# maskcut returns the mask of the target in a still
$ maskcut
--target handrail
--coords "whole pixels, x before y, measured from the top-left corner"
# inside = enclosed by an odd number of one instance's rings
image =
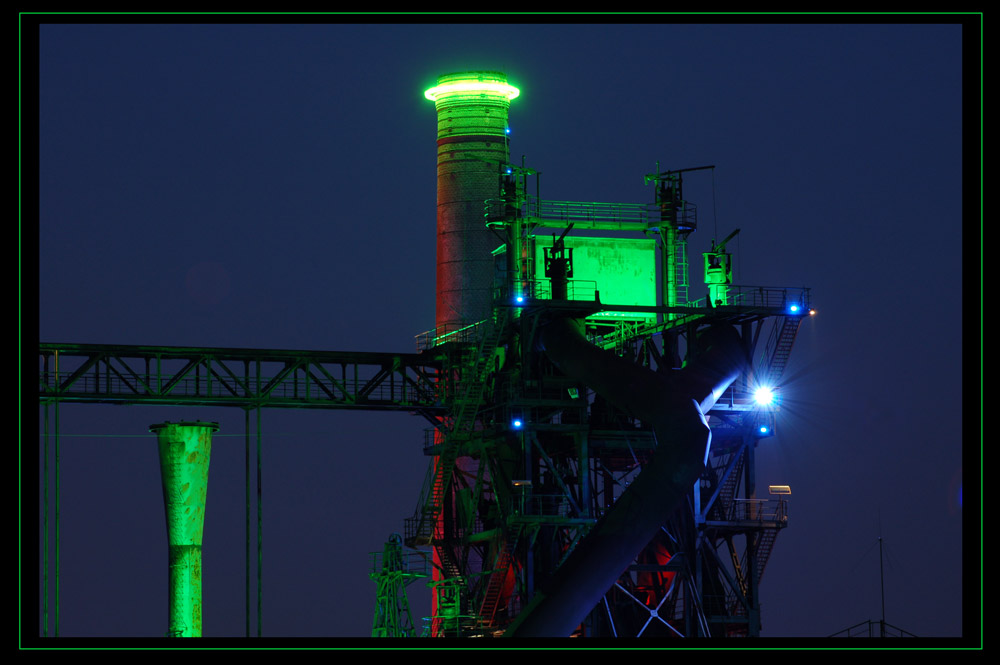
[[[772,521],[784,523],[788,521],[788,502],[784,499],[747,499],[735,498],[730,507],[726,519],[730,521]]]
[[[667,212],[660,204],[652,203],[589,202],[544,200],[529,196],[512,205],[511,201],[501,198],[486,200],[484,206],[484,216],[490,224],[511,217],[512,209],[518,217],[534,219],[581,223],[583,228],[589,223],[607,225],[623,224],[622,228],[635,227],[653,228],[661,225]],[[696,223],[696,205],[686,202],[684,206],[676,211],[678,228],[693,228]]]
[[[415,336],[417,351],[424,351],[447,342],[468,342],[479,341],[479,328],[488,321],[485,319],[474,323],[457,327],[449,323],[426,331]]]

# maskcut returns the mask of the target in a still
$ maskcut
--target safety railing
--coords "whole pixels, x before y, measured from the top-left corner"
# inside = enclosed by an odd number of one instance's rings
[[[581,228],[621,229],[626,230],[659,227],[671,213],[664,206],[654,203],[645,204],[543,200],[532,197],[527,197],[516,203],[501,198],[485,200],[484,215],[488,224],[500,222],[513,216],[573,224]],[[690,231],[697,227],[696,205],[685,202],[674,213],[676,227],[682,231]]]
[[[735,499],[729,508],[726,518],[729,521],[752,521],[785,523],[788,519],[788,502],[784,499]]]
[[[370,557],[371,562],[370,575],[374,576],[387,571],[396,572],[414,576],[425,577],[429,575],[429,565],[427,557],[419,552],[400,549],[390,550],[387,555],[385,551],[371,552]]]
[[[448,342],[456,342],[469,343],[478,341],[481,333],[481,328],[488,320],[481,321],[465,325],[446,324],[421,333],[415,336],[417,351],[423,351]]]
[[[488,221],[496,221],[510,216],[512,210],[516,210],[520,217],[540,218],[568,222],[587,222],[622,223],[627,225],[646,224],[658,224],[661,218],[660,208],[654,204],[612,203],[541,200],[534,197],[527,197],[517,205],[512,206],[509,201],[502,199],[489,199],[484,202],[484,215]]]
[[[790,314],[805,313],[809,310],[809,288],[746,286],[733,285],[728,288],[729,301],[734,305],[751,307],[788,308]],[[793,312],[792,307],[796,307]]]
[[[562,494],[539,494],[533,493],[529,495],[523,495],[514,497],[515,510],[521,515],[552,517],[575,517],[572,506],[566,496]]]
[[[729,305],[753,307],[779,308],[786,309],[789,315],[806,314],[810,309],[810,289],[805,287],[773,287],[730,285],[728,289]],[[678,305],[694,308],[706,308],[710,307],[707,296]],[[796,310],[791,310],[794,305]]]
[[[517,305],[524,304],[525,299],[552,300],[551,280],[546,278],[520,281],[513,289],[506,285],[496,286],[493,291],[495,302]],[[567,280],[567,300],[594,302],[597,297],[597,282],[593,280]]]

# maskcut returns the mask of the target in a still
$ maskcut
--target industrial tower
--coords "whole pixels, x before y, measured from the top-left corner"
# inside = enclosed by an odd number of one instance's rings
[[[774,406],[763,406],[753,393],[778,385],[801,319],[810,312],[807,289],[734,286],[727,237],[703,256],[708,297],[690,301],[687,237],[697,229],[697,208],[683,198],[683,176],[709,167],[654,172],[644,177],[655,191],[653,204],[585,203],[541,199],[535,170],[511,163],[506,139],[507,109],[518,92],[500,72],[469,72],[444,76],[426,94],[438,111],[438,327],[418,337],[418,348],[441,363],[438,397],[449,409],[425,436],[425,453],[432,458],[421,498],[405,529],[407,546],[433,549],[434,600],[429,634],[436,636],[755,636],[760,632],[759,581],[778,531],[787,525],[787,486],[772,487],[765,496],[755,486],[754,449],[758,440],[773,434]]]
[[[48,580],[56,586],[55,636],[58,632],[59,405],[66,402],[236,407],[246,411],[247,533],[251,521],[250,416],[257,414],[257,635],[262,636],[261,412],[265,408],[403,411],[420,415],[430,424],[423,441],[429,470],[412,518],[374,555],[370,575],[378,588],[373,636],[408,636],[420,633],[407,604],[404,587],[430,575],[434,598],[426,634],[447,637],[526,636],[756,636],[760,630],[759,582],[777,533],[788,524],[787,486],[755,487],[754,451],[758,440],[773,434],[776,404],[756,399],[779,383],[801,320],[810,313],[809,289],[734,285],[728,244],[737,230],[703,255],[707,297],[691,300],[686,239],[697,230],[697,209],[683,197],[683,177],[706,167],[650,172],[653,203],[586,203],[541,199],[536,171],[509,158],[507,113],[519,91],[498,71],[443,75],[425,95],[436,105],[438,130],[437,303],[434,329],[417,337],[417,353],[391,353],[39,343],[39,399],[44,413],[42,635],[48,635]],[[168,636],[200,635],[201,534],[213,422],[157,423],[171,563]],[[56,527],[49,525],[49,450],[54,442]],[[246,636],[250,636],[251,543],[246,539]],[[55,563],[48,559],[50,531],[55,533]]]

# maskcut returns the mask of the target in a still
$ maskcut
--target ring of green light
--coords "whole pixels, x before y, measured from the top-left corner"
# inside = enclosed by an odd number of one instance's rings
[[[485,94],[505,97],[509,101],[519,96],[519,89],[504,82],[496,81],[482,81],[475,79],[461,80],[447,82],[426,90],[424,94],[427,99],[435,102],[451,96],[457,96],[480,95]]]

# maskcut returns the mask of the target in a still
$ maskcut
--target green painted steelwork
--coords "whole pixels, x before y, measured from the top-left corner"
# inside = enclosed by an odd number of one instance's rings
[[[459,410],[469,430],[465,435],[425,440],[425,453],[434,457],[414,517],[406,523],[406,545],[434,545],[436,602],[432,607],[434,634],[484,637],[502,634],[603,513],[614,505],[656,450],[648,424],[598,399],[583,399],[589,390],[548,367],[537,351],[537,334],[554,316],[578,319],[593,344],[655,370],[681,367],[700,353],[698,331],[705,325],[736,326],[753,370],[722,393],[709,414],[714,442],[702,482],[688,494],[686,504],[662,526],[660,538],[646,546],[579,628],[579,635],[686,636],[756,636],[760,629],[759,580],[777,533],[788,524],[784,519],[747,519],[737,508],[768,506],[754,497],[753,447],[760,411],[746,385],[752,375],[781,374],[800,316],[782,325],[792,303],[809,303],[809,288],[728,285],[725,305],[690,299],[686,236],[697,228],[696,207],[682,198],[680,171],[654,174],[658,193],[654,204],[609,204],[544,200],[525,196],[527,185],[506,180],[527,171],[509,167],[499,197],[485,201],[485,224],[504,244],[490,253],[494,266],[494,316],[480,316],[480,323],[435,329],[417,339],[422,348],[435,349],[445,361],[441,371],[470,399],[450,401],[452,419]],[[541,229],[601,230],[603,238],[564,235],[565,247],[574,250],[572,273],[566,272],[555,301],[543,249],[552,245]],[[489,354],[481,347],[487,325],[507,313],[502,330],[491,330]],[[768,338],[764,324],[778,325],[761,352],[756,345]],[[722,561],[735,560],[740,574],[731,576]],[[475,371],[485,359],[492,367],[488,378]],[[441,489],[449,485],[455,489],[448,504]],[[775,515],[787,516],[787,506],[780,503]]]
[[[167,423],[150,425],[150,431],[157,434],[168,537],[169,567],[168,637],[200,637],[202,633],[202,548],[212,434],[219,430],[216,423],[191,422]]]
[[[217,406],[415,411],[426,415],[443,411],[434,381],[439,362],[430,354],[412,354],[300,351],[183,347],[59,344],[40,343],[39,401]],[[59,357],[61,371],[51,370],[54,358]]]
[[[404,552],[402,535],[392,534],[385,544],[382,552],[372,553],[372,565],[369,576],[377,585],[377,591],[375,613],[373,620],[372,637],[416,637],[412,615],[406,593],[406,586],[417,580],[428,578],[428,559],[421,553],[412,551]]]

